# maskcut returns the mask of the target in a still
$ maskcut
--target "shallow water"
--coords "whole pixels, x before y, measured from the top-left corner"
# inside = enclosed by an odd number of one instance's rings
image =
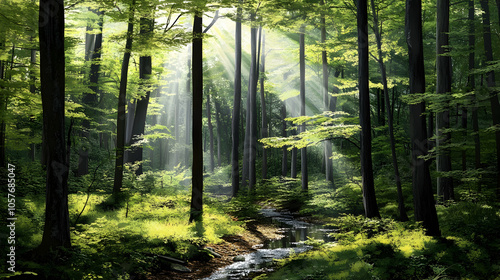
[[[267,272],[272,270],[273,260],[285,258],[289,256],[291,252],[300,253],[310,250],[312,246],[305,245],[304,242],[309,238],[324,240],[326,242],[331,242],[335,240],[327,235],[335,230],[320,225],[316,225],[294,219],[292,214],[284,212],[278,212],[274,209],[262,209],[261,214],[265,217],[270,218],[279,228],[280,233],[285,237],[275,240],[269,240],[262,244],[262,247],[255,252],[240,256],[245,260],[239,261],[220,269],[204,280],[241,280],[252,279],[249,275],[253,275]]]

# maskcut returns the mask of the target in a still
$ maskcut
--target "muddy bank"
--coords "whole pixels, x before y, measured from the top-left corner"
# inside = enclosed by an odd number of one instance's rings
[[[254,222],[247,223],[247,231],[241,235],[222,236],[223,242],[219,244],[210,244],[206,246],[212,248],[214,252],[220,255],[220,258],[213,258],[208,261],[191,261],[186,266],[192,272],[177,272],[166,270],[154,273],[146,278],[150,280],[162,280],[166,279],[173,280],[201,279],[209,276],[219,268],[232,264],[235,256],[246,254],[256,251],[266,240],[272,240],[279,239],[283,237],[276,226],[272,224],[266,224]]]

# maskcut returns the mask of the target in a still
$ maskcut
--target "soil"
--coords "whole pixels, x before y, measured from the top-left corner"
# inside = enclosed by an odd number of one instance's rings
[[[222,237],[223,242],[218,244],[209,244],[205,246],[214,249],[215,252],[222,256],[219,258],[213,258],[208,261],[191,261],[185,266],[191,270],[191,272],[178,272],[167,270],[163,270],[147,277],[148,280],[165,280],[163,279],[176,280],[201,279],[209,276],[218,269],[233,263],[233,258],[236,256],[249,253],[255,251],[263,244],[265,240],[269,240],[282,238],[283,236],[278,233],[278,229],[273,224],[263,224],[255,222],[251,222],[247,224],[247,230],[241,235],[230,235]]]

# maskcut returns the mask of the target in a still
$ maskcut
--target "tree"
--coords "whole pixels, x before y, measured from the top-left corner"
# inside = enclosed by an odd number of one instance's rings
[[[375,10],[375,5],[374,0],[371,0],[371,4],[373,21],[373,28],[377,44],[378,55],[378,59],[377,59],[382,77],[383,91],[385,104],[381,104],[386,107],[390,142],[392,159],[395,177],[397,191],[398,197],[398,205],[399,217],[401,221],[407,221],[408,217],[405,208],[404,201],[404,197],[402,192],[401,179],[398,164],[396,152],[396,143],[394,135],[394,131],[393,114],[390,105],[389,97],[388,92],[389,92],[387,78],[386,67],[384,62],[384,58],[382,49],[382,45],[381,30],[379,30],[379,26],[378,15]]]
[[[190,214],[189,222],[202,220],[203,202],[203,160],[202,129],[203,83],[203,60],[202,17],[201,12],[196,12],[194,16],[192,48],[192,79],[193,95],[192,110],[193,114],[192,119],[192,138],[193,152],[192,175],[192,192]]]
[[[144,133],[145,129],[147,112],[148,108],[151,91],[151,87],[148,83],[152,73],[152,60],[151,55],[141,55],[139,63],[139,74],[145,93],[145,95],[136,101],[134,119],[133,119],[131,144],[132,148],[128,158],[128,162],[140,162],[135,174],[139,175],[142,174],[142,168],[143,150],[140,144],[141,137]],[[146,38],[151,35],[155,21],[151,18],[143,17],[140,20],[140,33]]]
[[[239,138],[240,113],[241,103],[241,31],[241,7],[238,7],[237,10],[236,22],[235,41],[235,66],[234,89],[233,109],[232,122],[232,147],[231,160],[232,170],[231,174],[232,180],[232,196],[235,197],[239,190]]]
[[[321,43],[323,44],[322,55],[322,87],[324,99],[324,110],[326,111],[330,110],[330,101],[328,89],[329,76],[328,65],[328,58],[325,44],[326,40],[326,17],[324,13],[321,13]],[[330,182],[334,186],[333,169],[333,162],[331,158],[332,154],[332,142],[327,140],[324,145],[325,145],[325,172],[326,180]],[[320,0],[320,4],[323,8],[325,4],[324,0]]]
[[[414,207],[415,217],[416,221],[422,221],[427,234],[431,236],[439,236],[440,232],[434,200],[428,163],[421,157],[427,155],[428,149],[426,125],[425,119],[423,115],[425,108],[424,102],[410,105],[410,132],[412,167],[412,176]],[[421,0],[406,0],[406,20],[405,33],[408,47],[409,63],[410,94],[425,93],[425,80],[423,51],[422,30],[422,7]]]
[[[366,217],[371,218],[380,216],[376,200],[374,184],[371,149],[371,126],[370,113],[369,84],[368,45],[367,0],[358,0],[357,5],[358,46],[358,62],[359,98],[361,134],[360,133],[361,149],[361,166],[363,197],[363,201]]]
[[[490,17],[489,7],[488,0],[482,0],[480,1],[483,12],[482,16],[483,20],[483,35],[485,55],[486,63],[490,63],[493,62],[493,54],[491,34]],[[489,94],[490,103],[492,114],[493,126],[500,126],[500,104],[498,98],[498,91],[495,89],[496,85],[495,76],[495,72],[492,70],[486,74],[487,80],[487,87],[488,85],[490,96]],[[500,130],[496,129],[495,131],[496,145],[497,167],[497,187],[496,185],[497,198],[500,198]]]
[[[449,28],[449,0],[437,0],[437,7],[436,34],[436,64],[437,82],[436,87],[437,93],[442,95],[451,94],[451,58],[448,54],[449,52],[448,48],[449,42],[448,38]],[[450,112],[448,102],[442,105],[443,110],[436,113],[436,148],[438,152],[436,163],[437,172],[451,172],[451,158],[449,149],[441,147],[448,145],[451,139],[451,133],[442,131],[450,128]],[[453,179],[447,174],[441,174],[437,179],[437,192],[438,196],[445,200],[453,199]]]
[[[301,116],[306,116],[305,87],[305,25],[300,26],[299,44],[300,48],[299,53],[300,75],[300,95],[301,113],[300,111]],[[308,188],[308,180],[307,157],[307,148],[305,147],[301,149],[301,174],[302,190],[307,192]],[[305,132],[305,123],[301,127],[301,132]]]
[[[126,111],[126,99],[128,76],[128,71],[132,48],[132,44],[134,24],[135,0],[132,0],[132,3],[129,7],[129,13],[127,34],[126,39],[125,50],[122,63],[121,72],[119,93],[118,102],[117,125],[116,133],[117,137],[116,146],[116,150],[115,171],[114,178],[113,193],[116,194],[120,192],[123,180],[124,161],[125,141]]]
[[[40,63],[40,70],[44,131],[44,141],[47,151],[47,162],[45,222],[42,240],[39,249],[42,254],[48,254],[50,250],[59,247],[71,247],[69,224],[68,199],[68,185],[67,185],[69,165],[65,143],[65,62],[64,39],[64,1],[40,0],[39,19]]]
[[[102,34],[104,11],[97,9],[89,8],[89,11],[93,13],[98,17],[97,22],[94,20],[90,21],[87,26],[85,41],[85,61],[90,61],[89,82],[89,92],[85,92],[82,99],[82,103],[86,105],[86,115],[89,116],[92,109],[96,107],[98,102],[99,87],[98,80],[99,82],[102,41]],[[79,151],[78,172],[78,176],[88,174],[89,154],[88,147],[82,146]],[[80,134],[85,141],[89,141],[90,133],[90,120],[85,118],[82,122],[82,130]],[[97,23],[98,30],[95,34],[94,27]]]

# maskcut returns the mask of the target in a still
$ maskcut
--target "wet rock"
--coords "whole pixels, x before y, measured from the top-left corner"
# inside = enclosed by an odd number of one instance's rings
[[[239,255],[237,257],[236,255],[233,259],[234,262],[244,262],[245,260],[245,256]]]
[[[174,264],[171,264],[170,269],[174,271],[179,272],[190,273],[191,271],[190,269],[182,265],[176,264],[172,263]]]

